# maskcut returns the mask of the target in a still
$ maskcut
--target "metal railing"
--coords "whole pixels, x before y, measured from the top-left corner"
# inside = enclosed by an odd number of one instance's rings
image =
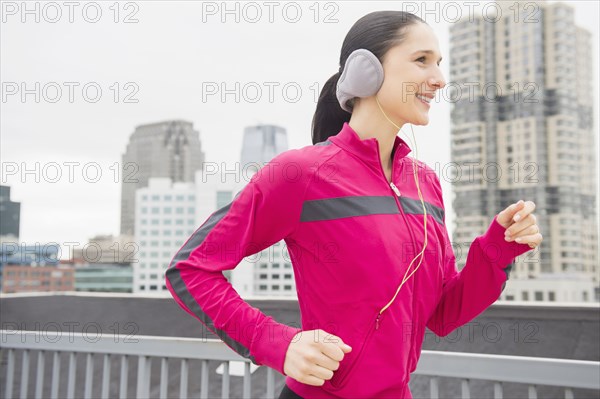
[[[118,335],[94,337],[92,344],[89,336],[80,333],[58,334],[54,337],[41,339],[38,331],[0,330],[1,350],[7,352],[4,397],[8,399],[13,397],[14,389],[16,350],[22,353],[19,397],[24,398],[30,397],[28,390],[29,364],[30,351],[38,350],[35,390],[35,398],[43,397],[45,357],[52,354],[51,398],[59,398],[60,353],[68,353],[67,398],[75,398],[76,354],[84,353],[86,358],[84,388],[84,398],[92,398],[94,355],[103,355],[101,398],[108,398],[111,369],[111,357],[120,356],[119,398],[127,398],[129,361],[137,357],[136,397],[149,398],[151,389],[150,378],[152,358],[161,358],[159,398],[173,397],[168,391],[169,359],[179,359],[180,367],[179,393],[181,398],[186,398],[188,394],[189,362],[193,360],[201,360],[200,385],[200,398],[208,398],[209,379],[208,364],[210,360],[222,361],[224,367],[222,380],[221,397],[228,398],[230,385],[229,361],[244,361],[243,398],[251,398],[251,382],[250,361],[240,356],[219,340],[146,336],[137,336],[133,339]],[[423,350],[418,365],[413,374],[429,376],[430,398],[439,398],[439,377],[448,377],[460,379],[462,398],[470,398],[470,381],[475,380],[492,380],[494,385],[494,398],[503,398],[503,383],[527,383],[529,398],[537,398],[537,386],[557,386],[565,388],[565,399],[574,398],[573,388],[600,390],[600,362],[544,358],[431,351]],[[267,367],[266,398],[274,398],[274,370]]]

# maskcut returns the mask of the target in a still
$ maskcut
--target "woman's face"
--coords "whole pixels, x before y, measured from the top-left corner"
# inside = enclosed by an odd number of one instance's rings
[[[384,80],[377,97],[383,109],[391,120],[418,125],[426,125],[429,121],[429,109],[434,103],[427,104],[424,99],[420,99],[419,96],[428,97],[432,99],[438,89],[443,88],[446,84],[439,65],[441,58],[438,41],[432,29],[425,23],[415,23],[407,29],[404,43],[391,48],[383,58]]]

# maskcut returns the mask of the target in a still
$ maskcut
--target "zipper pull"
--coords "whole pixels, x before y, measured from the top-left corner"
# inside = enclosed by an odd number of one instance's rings
[[[396,194],[397,196],[401,196],[401,192],[400,191],[395,185],[393,182],[390,182],[390,185],[393,190]]]
[[[381,312],[377,317],[376,321],[376,325],[375,329],[378,330],[379,326],[379,321],[381,316]]]

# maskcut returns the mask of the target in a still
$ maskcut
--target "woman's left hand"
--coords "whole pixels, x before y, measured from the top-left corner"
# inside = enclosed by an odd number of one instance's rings
[[[537,224],[535,215],[532,213],[535,208],[535,203],[531,201],[526,201],[520,200],[516,203],[511,205],[497,215],[497,222],[505,228],[505,241],[515,241],[518,243],[527,244],[532,248],[536,247],[542,242],[543,237]]]

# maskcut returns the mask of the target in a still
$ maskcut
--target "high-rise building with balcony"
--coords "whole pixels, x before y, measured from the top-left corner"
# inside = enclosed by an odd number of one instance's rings
[[[522,299],[518,292],[511,292],[522,280],[533,279],[546,274],[573,273],[584,276],[598,294],[598,246],[596,198],[597,181],[596,170],[597,156],[593,125],[593,81],[591,33],[575,24],[573,7],[564,3],[528,2],[496,2],[501,12],[493,18],[483,15],[471,19],[465,18],[450,27],[450,79],[453,95],[451,139],[451,156],[462,176],[453,181],[455,220],[453,242],[468,243],[485,231],[492,217],[511,203],[521,199],[535,201],[535,213],[544,238],[542,245],[516,259],[504,295],[505,299]],[[566,291],[548,294],[558,300],[592,300],[589,295],[570,295]],[[456,259],[462,268],[467,256],[463,256]]]

